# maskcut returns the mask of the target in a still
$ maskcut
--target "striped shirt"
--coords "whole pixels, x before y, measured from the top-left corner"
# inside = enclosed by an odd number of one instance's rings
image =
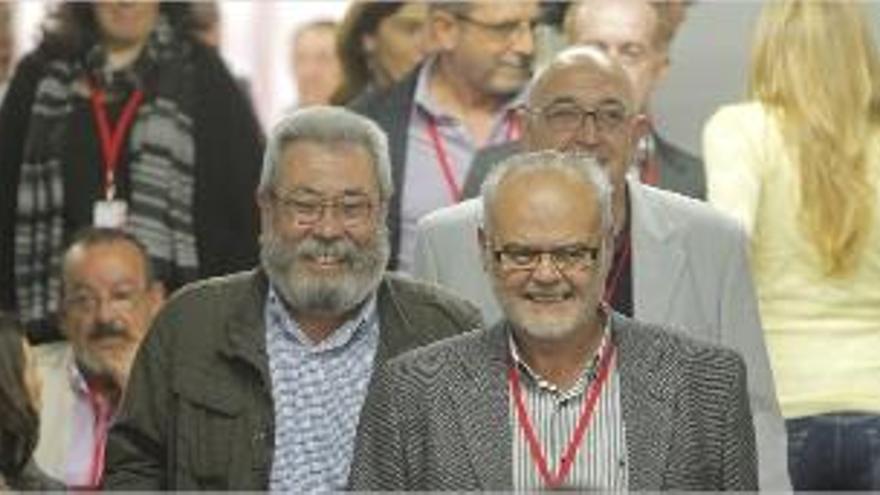
[[[563,391],[537,374],[522,360],[514,339],[510,338],[511,355],[520,373],[520,385],[525,408],[547,462],[548,471],[555,476],[582,413],[590,385],[596,377],[601,356],[611,350],[610,333],[607,328],[598,352],[589,359],[581,376],[570,389]],[[587,430],[575,455],[575,461],[562,484],[563,488],[582,490],[602,490],[625,491],[628,486],[627,460],[623,419],[620,404],[620,382],[615,357],[611,362],[607,381],[601,391]],[[519,422],[513,395],[510,393],[510,426],[513,433],[513,481],[515,490],[537,490],[547,488],[530,451],[528,441]]]
[[[357,424],[371,374],[378,344],[379,326],[375,295],[366,302],[355,317],[346,322],[320,343],[314,345],[289,315],[274,289],[270,289],[265,309],[267,348],[275,415],[275,447],[270,479],[270,489],[274,492],[305,493],[343,490],[346,483],[353,454],[353,446]]]

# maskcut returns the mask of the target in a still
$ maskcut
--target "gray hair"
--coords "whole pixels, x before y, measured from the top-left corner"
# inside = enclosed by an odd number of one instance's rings
[[[326,145],[350,144],[359,146],[369,153],[377,180],[380,198],[383,203],[388,201],[393,192],[393,186],[387,137],[381,129],[371,120],[341,107],[315,106],[295,111],[287,115],[273,127],[269,137],[264,156],[260,180],[257,192],[261,195],[268,193],[277,183],[278,171],[282,155],[288,146],[298,141],[306,141]]]
[[[499,186],[510,178],[524,172],[549,172],[554,171],[572,175],[581,180],[595,191],[600,212],[602,230],[603,234],[609,234],[613,228],[612,203],[612,186],[605,170],[599,164],[596,158],[591,154],[579,152],[573,153],[565,153],[553,150],[517,154],[503,161],[493,169],[481,187],[481,193],[483,205],[483,223],[486,230],[491,230],[490,220],[492,216],[491,206],[494,202]]]

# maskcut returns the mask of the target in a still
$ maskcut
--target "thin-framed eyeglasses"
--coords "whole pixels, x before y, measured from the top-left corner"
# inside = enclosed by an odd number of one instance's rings
[[[537,27],[541,22],[539,18],[534,18],[526,20],[519,20],[496,23],[492,23],[476,19],[464,14],[457,13],[453,15],[458,19],[482,29],[498,39],[503,40],[512,40],[516,36],[526,34],[533,35]]]
[[[597,132],[608,133],[616,131],[628,120],[630,114],[623,102],[615,101],[600,103],[595,107],[587,109],[571,102],[552,103],[542,108],[534,109],[526,108],[526,112],[541,119],[551,131],[561,133],[569,133],[579,130],[585,126],[588,119],[592,120]]]
[[[348,227],[355,227],[363,225],[369,221],[374,207],[374,203],[367,194],[357,193],[347,194],[333,198],[327,198],[295,194],[283,195],[272,192],[276,206],[283,216],[302,226],[311,226],[317,223],[324,217],[325,213],[329,211],[331,215],[336,214],[344,225]]]
[[[590,269],[596,266],[600,248],[582,243],[576,243],[545,249],[516,245],[508,245],[493,251],[494,258],[501,270],[508,272],[532,272],[538,267],[545,257],[549,258],[555,269],[561,273]]]
[[[124,313],[133,310],[146,291],[145,287],[125,287],[113,288],[106,298],[101,296],[94,290],[87,288],[80,288],[74,289],[64,295],[62,302],[65,308],[78,314],[94,314],[98,311],[102,304],[108,304],[111,310],[117,313]]]

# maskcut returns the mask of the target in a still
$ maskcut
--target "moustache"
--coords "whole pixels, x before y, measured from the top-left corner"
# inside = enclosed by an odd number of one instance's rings
[[[294,250],[294,255],[299,258],[314,259],[327,257],[339,259],[345,263],[351,263],[358,251],[357,247],[349,240],[345,239],[322,240],[310,237],[303,240]]]
[[[124,327],[111,323],[99,322],[93,327],[89,333],[89,341],[99,341],[108,338],[112,338],[127,337],[127,332]]]

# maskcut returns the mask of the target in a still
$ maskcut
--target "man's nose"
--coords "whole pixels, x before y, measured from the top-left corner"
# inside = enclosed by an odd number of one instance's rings
[[[543,284],[554,284],[558,282],[562,275],[559,269],[552,259],[551,255],[548,253],[543,253],[540,257],[537,264],[534,269],[532,275],[532,279],[536,282]]]
[[[341,237],[345,229],[341,212],[338,208],[332,205],[326,205],[323,209],[320,216],[315,223],[312,230],[317,237],[324,239],[333,239]]]

